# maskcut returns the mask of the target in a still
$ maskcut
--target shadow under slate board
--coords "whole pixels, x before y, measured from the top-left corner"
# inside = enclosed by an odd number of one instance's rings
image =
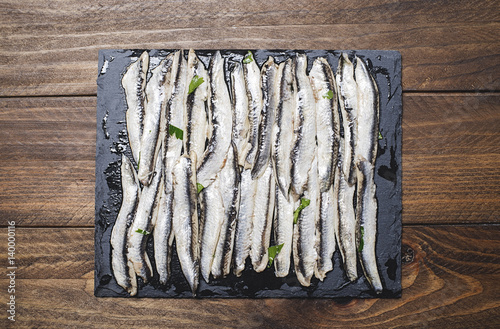
[[[338,246],[334,255],[334,269],[328,273],[323,282],[313,277],[310,287],[302,287],[296,278],[292,263],[289,276],[276,279],[273,266],[260,273],[253,272],[248,258],[246,268],[240,278],[231,273],[228,277],[207,283],[200,277],[197,298],[267,298],[271,297],[288,298],[327,298],[346,297],[369,298],[395,298],[401,296],[401,127],[402,110],[401,89],[401,55],[396,51],[361,50],[355,51],[301,50],[251,50],[260,68],[270,55],[278,63],[298,53],[306,54],[308,58],[308,73],[315,58],[325,57],[335,73],[341,52],[346,52],[351,59],[356,55],[365,61],[379,88],[380,102],[380,121],[379,128],[382,138],[378,140],[378,152],[375,171],[376,197],[378,201],[378,229],[376,245],[377,264],[384,289],[378,296],[374,293],[358,264],[359,279],[350,283],[344,272]],[[122,153],[132,159],[126,129],[125,114],[127,109],[124,90],[121,85],[121,79],[128,65],[137,59],[144,50],[100,50],[99,55],[98,72],[96,176],[95,223],[95,295],[101,297],[130,297],[116,282],[111,267],[110,235],[122,201],[120,167]],[[159,285],[157,272],[147,285],[139,279],[137,297],[161,297],[166,298],[193,297],[189,286],[183,275],[174,247],[171,268],[171,277],[166,286]],[[240,61],[246,55],[248,50],[222,50],[221,54],[226,59],[226,78],[229,82],[228,69],[233,61]],[[173,50],[149,50],[150,70]],[[197,50],[196,54],[207,67],[214,50]],[[150,236],[147,247],[147,252],[154,269],[153,244]]]

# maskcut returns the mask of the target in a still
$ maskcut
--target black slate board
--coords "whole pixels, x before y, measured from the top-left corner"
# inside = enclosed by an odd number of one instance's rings
[[[339,251],[334,253],[334,270],[328,273],[323,283],[313,277],[310,287],[301,287],[293,271],[285,278],[275,278],[273,266],[260,273],[255,273],[248,262],[243,275],[238,278],[232,274],[224,279],[211,281],[208,285],[201,277],[197,297],[266,298],[270,297],[291,298],[324,298],[347,297],[370,298],[376,297],[393,298],[401,296],[401,130],[402,109],[401,88],[401,54],[396,51],[363,50],[351,51],[302,50],[251,50],[260,67],[269,56],[274,56],[277,63],[299,52],[308,55],[309,71],[314,59],[321,56],[325,57],[335,72],[341,52],[347,52],[351,58],[355,55],[364,59],[376,80],[380,94],[380,131],[383,137],[379,142],[375,181],[377,188],[376,196],[378,200],[378,229],[376,249],[379,270],[384,289],[381,295],[374,294],[363,275],[355,282],[349,282],[342,269]],[[132,158],[128,144],[125,120],[126,103],[124,92],[121,86],[121,78],[127,66],[138,58],[144,50],[100,50],[98,68],[96,178],[95,221],[95,297],[130,297],[116,282],[111,269],[110,235],[121,204],[120,166],[122,153]],[[193,297],[182,273],[174,248],[171,278],[167,286],[159,286],[157,273],[146,286],[139,278],[139,289],[136,297]],[[232,61],[242,59],[248,50],[222,50],[222,54],[226,59],[226,79]],[[150,50],[150,69],[158,64],[171,50]],[[208,68],[209,57],[215,50],[196,50],[197,54]],[[154,268],[152,241],[150,237],[147,250]]]

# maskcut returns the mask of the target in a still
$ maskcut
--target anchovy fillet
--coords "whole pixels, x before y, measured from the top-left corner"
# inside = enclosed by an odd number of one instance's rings
[[[250,252],[252,235],[253,221],[253,212],[255,200],[257,192],[257,184],[251,177],[251,169],[244,169],[241,174],[241,179],[240,186],[241,196],[237,220],[235,237],[233,262],[234,264],[234,273],[236,276],[240,276],[245,267],[246,260]]]
[[[201,211],[200,214],[201,241],[201,259],[200,266],[201,273],[206,282],[209,282],[214,257],[221,230],[222,224],[224,220],[224,207],[222,197],[220,191],[220,175],[217,180],[201,191],[200,202]]]
[[[376,84],[363,62],[358,57],[355,74],[358,87],[358,130],[356,148],[357,182],[357,202],[356,215],[360,228],[358,239],[358,252],[360,256],[362,268],[367,279],[377,294],[381,293],[383,288],[377,267],[375,249],[376,251],[377,213],[376,186],[374,180],[375,163],[378,143],[378,130],[379,102],[378,89]],[[360,243],[361,238],[363,242],[362,247]]]
[[[309,74],[315,97],[316,103],[317,146],[318,162],[318,176],[321,193],[329,191],[334,178],[338,155],[339,131],[339,122],[337,90],[335,79],[330,66],[324,57],[319,57],[314,62],[310,74]]]
[[[188,67],[186,83],[188,87],[195,76],[204,80],[191,94],[187,93],[185,119],[186,127],[186,131],[184,139],[184,153],[188,154],[192,151],[196,153],[197,157],[197,167],[201,164],[202,158],[205,148],[207,138],[208,120],[207,106],[208,92],[208,76],[206,68],[196,55],[193,49],[190,49],[188,56]]]
[[[258,139],[260,116],[263,104],[263,95],[261,85],[261,77],[259,68],[253,56],[250,52],[249,54],[251,61],[243,64],[244,75],[249,105],[248,115],[250,128],[249,127],[248,140],[250,145],[246,157],[246,164],[245,168],[252,168],[253,166],[257,151],[258,145]]]
[[[278,76],[278,66],[272,57],[269,57],[262,67],[261,80],[263,95],[263,104],[260,119],[258,137],[258,146],[255,161],[252,170],[252,178],[256,179],[262,175],[268,164],[271,152],[272,131],[278,99],[279,93],[280,76]]]
[[[298,54],[296,58],[295,67],[295,71],[297,87],[296,102],[296,110],[294,118],[294,128],[295,140],[291,155],[292,166],[291,183],[296,196],[299,197],[307,184],[308,174],[314,157],[316,152],[316,118],[314,97],[310,82],[306,73],[307,65],[307,57],[303,54]]]
[[[199,282],[199,263],[200,259],[199,240],[199,228],[197,206],[196,176],[194,163],[196,162],[196,156],[193,152],[190,159],[187,155],[181,156],[173,168],[173,182],[174,186],[173,193],[173,214],[172,227],[175,239],[178,258],[184,275],[194,296],[197,290]]]
[[[172,185],[172,169],[175,164],[181,155],[183,144],[183,140],[178,138],[175,134],[170,134],[170,127],[178,128],[184,131],[185,129],[186,97],[187,93],[186,87],[187,63],[181,51],[177,51],[175,54],[176,61],[179,65],[173,84],[171,97],[165,109],[163,122],[166,123],[161,127],[164,127],[165,131],[163,135],[164,141],[163,153],[164,179],[166,192],[170,194]]]
[[[248,137],[250,125],[249,122],[249,108],[248,99],[243,71],[243,64],[236,62],[231,72],[231,86],[232,104],[233,120],[232,139],[235,144],[239,159],[238,160],[239,165],[243,167],[245,164],[245,158],[249,148]]]
[[[332,259],[336,248],[335,241],[335,220],[337,209],[335,205],[337,201],[334,197],[333,185],[327,192],[321,192],[319,196],[320,197],[319,204],[319,218],[317,222],[316,233],[317,238],[316,242],[317,262],[315,268],[315,276],[322,281],[326,277],[326,273],[333,270],[333,263]]]
[[[170,270],[170,266],[172,254],[173,237],[172,226],[172,213],[173,193],[166,193],[164,188],[160,188],[160,194],[157,218],[153,228],[154,249],[155,261],[160,283],[164,285],[169,278],[171,272]]]
[[[152,267],[148,256],[146,253],[146,245],[148,236],[152,229],[152,221],[158,200],[158,191],[160,187],[161,177],[161,158],[158,156],[154,169],[150,185],[144,186],[141,192],[134,220],[129,231],[127,246],[128,248],[128,259],[132,264],[137,275],[147,283],[152,274]]]
[[[346,275],[350,281],[354,281],[358,278],[357,269],[356,242],[356,221],[353,200],[356,186],[354,185],[350,186],[342,170],[340,170],[338,189],[338,212],[339,216],[338,227],[338,242]],[[340,154],[345,154],[343,151],[343,144],[341,140]],[[345,158],[341,157],[341,161],[343,162]]]
[[[295,80],[295,76],[293,68],[293,63],[291,59],[287,59],[282,66],[282,70],[280,86],[279,104],[276,110],[276,114],[272,134],[272,157],[274,168],[275,177],[278,185],[283,195],[288,201],[289,195],[289,191],[291,179],[291,161],[290,157],[293,141],[293,117],[295,105],[296,89]]]
[[[153,172],[156,157],[159,151],[159,145],[158,141],[161,137],[160,129],[163,127],[162,116],[165,110],[166,105],[170,98],[172,88],[173,78],[177,69],[176,56],[169,54],[156,68],[152,70],[152,76],[148,82],[146,88],[147,103],[145,108],[144,125],[144,129],[141,140],[140,151],[140,157],[138,163],[138,178],[143,185],[148,185]]]
[[[232,126],[232,122],[231,103],[224,75],[224,60],[221,56],[219,50],[212,58],[210,63],[209,72],[210,87],[211,93],[209,103],[209,107],[211,119],[211,129],[212,133],[206,150],[203,155],[203,158],[197,172],[198,182],[206,188],[210,185],[224,165],[231,140]]]
[[[111,243],[112,252],[111,257],[114,276],[118,284],[133,296],[137,293],[137,285],[135,272],[132,267],[129,267],[126,250],[128,230],[130,225],[133,220],[138,201],[139,193],[139,184],[135,170],[130,160],[124,155],[122,155],[121,173],[122,193],[122,204],[112,230],[110,243]]]
[[[238,163],[238,155],[236,146],[233,142],[229,150],[226,164],[219,174],[220,181],[219,186],[224,208],[224,219],[222,224],[219,238],[212,266],[212,274],[214,278],[226,277],[230,272],[235,234],[235,230],[240,198],[240,173]]]
[[[300,213],[297,222],[294,227],[293,244],[294,265],[297,278],[302,286],[309,286],[313,275],[317,260],[316,243],[316,224],[318,213],[318,208],[319,188],[317,178],[317,162],[316,157],[314,157],[308,179],[307,188],[304,192],[303,197],[311,201]]]
[[[295,206],[293,199],[288,197],[288,192],[285,197],[277,183],[276,185],[275,190],[275,204],[274,227],[274,237],[275,245],[283,245],[280,252],[276,256],[274,260],[275,272],[276,277],[285,277],[288,275],[290,267],[290,260],[292,248],[293,234],[294,225],[293,222]]]
[[[123,77],[121,82],[124,89],[127,105],[126,120],[129,143],[133,157],[137,164],[139,157],[141,138],[143,131],[143,123],[146,97],[145,96],[146,79],[149,66],[149,56],[147,51],[144,51],[141,55],[138,60],[131,64],[127,69]]]
[[[253,267],[256,272],[261,272],[266,268],[268,261],[268,251],[270,240],[272,222],[274,210],[275,180],[272,174],[273,170],[270,162],[263,174],[257,179],[257,193],[255,199],[253,219],[252,238],[250,253]]]
[[[339,60],[336,78],[339,92],[339,100],[342,116],[344,135],[344,146],[343,167],[342,165],[343,174],[349,185],[354,185],[356,177],[355,168],[355,156],[357,125],[357,85],[354,79],[354,72],[353,65],[349,59],[347,54],[343,53]]]

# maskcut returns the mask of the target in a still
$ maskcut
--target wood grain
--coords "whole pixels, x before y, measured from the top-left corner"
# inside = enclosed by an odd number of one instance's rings
[[[371,1],[368,7],[361,0],[339,4],[322,1],[309,2],[302,0],[297,3],[282,0],[253,2],[234,0],[223,5],[213,1],[152,1],[123,5],[115,0],[96,4],[90,1],[60,0],[57,5],[43,1],[28,5],[26,0],[3,2],[0,17],[0,77],[0,96],[67,95],[92,95],[96,93],[97,51],[103,48],[186,48],[233,49],[237,48],[306,49],[388,49],[401,51],[403,59],[403,90],[500,90],[500,41],[497,35],[500,28],[498,8],[500,1],[446,1],[442,2],[386,1]]]
[[[436,226],[432,227],[403,227],[403,256],[406,261],[402,271],[403,296],[399,299],[385,300],[292,300],[282,299],[242,300],[238,299],[192,300],[97,298],[93,296],[93,229],[38,229],[20,228],[16,231],[18,240],[18,259],[16,299],[18,303],[18,325],[25,327],[67,327],[90,328],[97,324],[101,327],[133,326],[150,327],[164,326],[175,327],[264,327],[268,328],[313,327],[360,327],[369,326],[392,327],[424,326],[493,327],[500,324],[500,306],[498,281],[500,277],[500,226],[469,226],[465,227]],[[1,289],[0,295],[3,301],[8,297],[5,289]],[[5,240],[6,234],[4,230],[0,235],[0,239]],[[0,282],[4,287],[7,283],[3,278]]]
[[[500,219],[500,143],[500,94],[404,94],[403,137],[403,222],[426,224],[461,223],[498,223]],[[93,226],[94,221],[95,143],[95,107],[96,101],[94,97],[71,97],[43,98],[0,98],[0,149],[2,156],[2,173],[0,181],[0,216],[6,220],[14,220],[21,226]]]

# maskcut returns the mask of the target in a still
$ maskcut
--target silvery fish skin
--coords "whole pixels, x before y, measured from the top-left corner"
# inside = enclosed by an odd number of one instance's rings
[[[298,279],[302,286],[310,286],[310,281],[314,273],[317,259],[316,244],[316,226],[318,211],[319,187],[317,177],[317,162],[316,157],[314,157],[308,179],[307,188],[304,192],[303,197],[310,200],[310,204],[300,212],[297,222],[294,226],[293,245],[293,254],[295,271]]]
[[[160,187],[160,192],[157,217],[153,230],[154,250],[156,268],[159,275],[159,280],[161,284],[165,285],[171,273],[170,268],[172,253],[172,245],[174,236],[172,230],[172,220],[173,212],[172,214],[173,193],[166,193],[164,188]]]
[[[128,250],[128,259],[132,264],[137,275],[143,279],[146,284],[152,275],[152,267],[146,251],[146,246],[147,240],[152,229],[152,221],[158,200],[158,192],[160,187],[162,162],[158,156],[152,176],[151,183],[143,188],[140,195],[135,217],[129,231],[127,244]]]
[[[175,56],[178,60],[179,66],[173,84],[171,97],[166,106],[164,120],[163,118],[165,132],[163,134],[163,156],[164,187],[167,193],[171,193],[172,181],[172,169],[175,164],[181,155],[183,144],[183,139],[179,139],[175,134],[170,134],[170,126],[173,126],[182,130],[185,131],[185,121],[187,90],[187,63],[181,51],[178,51]]]
[[[220,177],[220,176],[211,184],[200,192],[200,205],[201,209],[200,216],[201,242],[201,257],[200,268],[202,276],[208,284],[213,262],[224,218],[224,207],[220,189]]]
[[[323,193],[329,191],[334,179],[338,155],[338,147],[340,135],[340,123],[338,111],[338,103],[336,81],[330,66],[324,57],[320,57],[315,60],[309,75],[315,97],[316,105],[317,146],[318,164],[318,171],[320,190]]]
[[[173,81],[177,71],[177,56],[172,53],[167,56],[157,67],[152,70],[152,75],[147,84],[146,89],[146,95],[147,101],[145,109],[144,124],[144,128],[141,140],[138,173],[138,178],[143,185],[148,185],[154,170],[155,160],[158,153],[160,143],[157,141],[162,139],[160,130],[163,125],[162,117],[171,94]]]
[[[253,167],[258,147],[258,140],[260,116],[263,104],[263,95],[262,91],[260,70],[252,54],[249,52],[248,56],[252,59],[249,63],[243,63],[244,75],[249,105],[248,115],[249,123],[248,141],[250,145],[247,152],[245,169]]]
[[[252,238],[253,220],[253,212],[257,190],[257,182],[251,178],[251,169],[245,169],[241,172],[240,193],[240,202],[236,226],[233,261],[234,265],[234,274],[239,277],[245,268],[245,263],[250,251]]]
[[[139,161],[140,144],[143,131],[143,124],[146,98],[145,94],[146,80],[149,64],[149,55],[147,51],[144,51],[137,61],[129,65],[123,77],[121,82],[124,89],[127,105],[126,120],[129,143],[133,157],[136,163]]]
[[[197,195],[195,166],[196,156],[193,152],[191,158],[186,155],[181,156],[173,168],[173,214],[172,227],[175,239],[178,258],[184,275],[191,289],[194,296],[198,288],[199,280],[200,245],[199,244],[199,227],[197,207]]]
[[[218,50],[211,60],[209,70],[209,77],[211,94],[209,101],[209,110],[211,118],[211,136],[209,140],[207,148],[203,155],[203,158],[197,172],[198,183],[206,187],[210,185],[224,165],[231,140],[232,128],[232,120],[231,103],[227,86],[225,81],[224,70],[224,60]]]
[[[137,285],[135,272],[132,266],[129,266],[127,256],[127,242],[128,228],[133,220],[138,202],[140,189],[139,184],[135,170],[130,160],[124,155],[122,155],[121,172],[122,196],[122,204],[112,230],[110,243],[111,243],[112,252],[111,257],[113,273],[118,284],[133,296],[137,293]]]
[[[378,142],[379,104],[379,96],[377,85],[364,64],[358,57],[355,74],[358,87],[358,130],[356,147],[357,183],[357,200],[356,217],[360,227],[357,244],[363,270],[366,277],[376,293],[381,293],[383,289],[377,267],[376,258],[377,210],[376,187],[374,180],[375,165]],[[363,241],[363,246],[359,246],[361,238]]]
[[[291,161],[290,157],[293,141],[293,117],[295,109],[296,85],[292,59],[288,59],[279,67],[282,69],[280,87],[279,103],[276,112],[275,120],[272,132],[272,157],[274,168],[275,177],[278,185],[283,195],[288,201],[289,195],[289,191],[291,179]]]
[[[338,240],[337,240],[341,254],[346,275],[350,281],[355,281],[358,277],[357,271],[356,240],[356,230],[357,226],[353,201],[356,185],[349,185],[345,176],[342,170],[339,170],[338,211],[339,216],[338,227]],[[341,140],[340,154],[345,154],[343,151],[343,144]],[[341,157],[341,161],[345,161],[343,157]]]
[[[276,255],[274,260],[275,272],[276,277],[285,277],[288,275],[290,267],[290,259],[292,247],[294,224],[293,225],[294,211],[296,208],[296,203],[293,202],[293,199],[288,197],[288,192],[285,197],[277,183],[276,185],[275,190],[275,203],[274,226],[274,237],[275,245],[283,245],[280,252]]]
[[[358,189],[362,189],[358,193],[358,202],[356,214],[360,221],[360,231],[357,243],[361,261],[362,268],[367,279],[377,294],[382,292],[383,288],[377,267],[376,250],[377,216],[376,186],[374,182],[374,167],[369,161],[357,161],[358,175]],[[363,241],[363,246],[360,245],[361,238]]]
[[[337,215],[338,210],[336,205],[337,201],[334,196],[334,190],[332,185],[327,192],[320,192],[319,207],[319,218],[317,222],[316,233],[317,238],[316,243],[317,260],[315,268],[315,276],[322,281],[323,281],[329,271],[333,270],[333,263],[332,259],[336,248],[335,239],[335,218]]]
[[[263,94],[263,104],[260,119],[258,135],[258,144],[255,161],[252,170],[252,178],[256,179],[262,175],[268,164],[271,153],[272,131],[276,109],[278,104],[280,79],[278,66],[270,56],[264,64],[261,71],[261,82]]]
[[[235,234],[236,223],[240,199],[240,172],[238,164],[238,155],[235,143],[231,145],[226,164],[219,174],[220,183],[219,187],[221,192],[224,209],[224,220],[222,224],[221,230],[212,266],[212,274],[214,278],[225,277],[230,273]]]
[[[291,171],[291,183],[296,197],[299,197],[303,192],[307,184],[308,174],[314,157],[316,153],[316,118],[314,97],[311,85],[308,77],[306,73],[307,65],[307,57],[303,54],[297,54],[295,64],[295,73],[297,86],[296,101],[296,109],[294,117],[294,144],[291,155],[291,160],[292,164]]]
[[[262,272],[266,267],[268,263],[268,253],[274,209],[275,184],[275,180],[273,176],[273,171],[271,163],[269,162],[265,171],[257,180],[257,191],[255,199],[253,214],[253,219],[252,238],[250,252],[253,268],[257,272]]]
[[[189,154],[192,150],[196,153],[198,161],[196,165],[198,167],[201,163],[207,138],[208,122],[208,111],[207,107],[208,91],[208,74],[204,65],[196,55],[193,49],[189,50],[187,66],[188,66],[186,83],[188,87],[195,76],[204,80],[191,94],[186,93],[186,109],[185,116],[186,130],[184,138],[184,153]]]
[[[336,78],[339,94],[339,102],[342,114],[343,127],[344,131],[344,144],[343,148],[344,152],[342,171],[343,169],[343,174],[349,185],[353,185],[356,179],[355,164],[355,157],[357,126],[357,85],[354,79],[354,70],[353,65],[349,59],[347,54],[343,53],[339,60]]]
[[[249,118],[249,105],[244,76],[243,71],[243,64],[239,62],[235,63],[231,72],[231,87],[233,120],[232,139],[235,144],[239,159],[238,160],[239,165],[243,167],[245,164],[246,155],[250,146],[248,142],[248,136],[250,127]]]

